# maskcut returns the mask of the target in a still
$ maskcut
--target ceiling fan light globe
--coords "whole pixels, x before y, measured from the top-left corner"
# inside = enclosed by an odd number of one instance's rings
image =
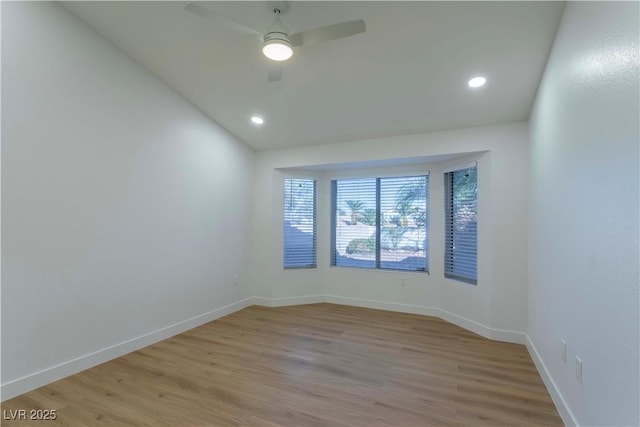
[[[274,61],[284,61],[289,59],[293,54],[293,49],[288,41],[280,39],[265,40],[262,51],[265,56],[270,59]]]

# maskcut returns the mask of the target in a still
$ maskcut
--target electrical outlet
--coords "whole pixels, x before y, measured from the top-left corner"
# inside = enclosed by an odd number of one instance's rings
[[[400,286],[406,286],[406,278],[401,278],[400,281]]]
[[[233,286],[239,286],[239,283],[238,276],[236,273],[233,277]]]
[[[582,361],[577,355],[576,358],[576,377],[579,383],[582,383],[582,374],[583,376],[582,369]]]
[[[567,343],[563,338],[562,340],[562,347],[561,356],[564,363],[568,362],[567,361]]]

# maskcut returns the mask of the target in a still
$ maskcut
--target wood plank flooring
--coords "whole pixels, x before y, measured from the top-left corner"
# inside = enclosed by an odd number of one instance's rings
[[[491,341],[436,318],[329,304],[314,304],[275,308],[253,306],[166,340],[2,403],[3,419],[13,410],[56,409],[56,421],[3,420],[2,426],[297,426],[535,426],[562,426],[562,422],[524,346]]]

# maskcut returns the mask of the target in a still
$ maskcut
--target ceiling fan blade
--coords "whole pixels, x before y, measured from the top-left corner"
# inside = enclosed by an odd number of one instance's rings
[[[268,81],[271,82],[276,82],[280,81],[282,76],[283,68],[281,63],[274,63],[270,62],[268,68]]]
[[[185,10],[199,16],[216,21],[231,29],[243,34],[258,37],[261,41],[264,35],[260,32],[236,21],[220,14],[212,10],[194,3],[189,3],[185,6]]]
[[[319,42],[328,41],[355,35],[366,31],[366,25],[364,20],[361,19],[332,25],[315,29],[309,30],[294,34],[288,36],[293,46],[301,46]]]

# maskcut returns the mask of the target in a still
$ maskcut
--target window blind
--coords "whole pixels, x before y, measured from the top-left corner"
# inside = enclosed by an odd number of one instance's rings
[[[347,267],[376,268],[377,239],[376,226],[378,219],[377,196],[377,183],[375,178],[365,178],[363,179],[348,179],[333,181],[333,193],[335,232],[333,243],[334,250],[331,265]]]
[[[446,224],[445,235],[445,277],[473,284],[477,284],[477,167],[472,167],[445,173],[445,220]]]
[[[284,181],[284,268],[316,268],[316,181],[312,179],[287,178]]]
[[[336,180],[332,182],[332,201],[334,206],[332,246],[332,265],[346,267],[375,268],[414,271],[428,271],[428,214],[427,210],[428,192],[428,175],[407,177],[386,177]]]

